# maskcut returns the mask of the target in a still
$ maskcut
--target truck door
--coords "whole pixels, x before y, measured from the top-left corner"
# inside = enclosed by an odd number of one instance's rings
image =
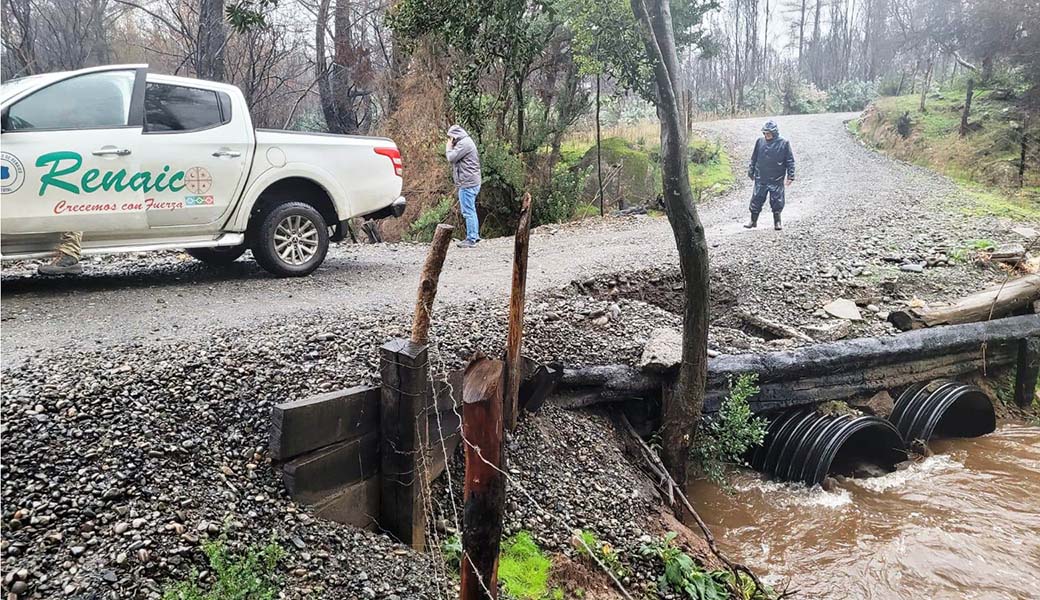
[[[167,210],[148,210],[148,227],[184,227],[188,231],[199,233],[217,232],[225,220],[224,216],[237,201],[245,182],[253,145],[251,123],[247,114],[233,114],[232,97],[216,85],[212,90],[201,80],[197,86],[158,80],[147,81],[144,97],[144,131],[141,155],[142,167],[150,171],[169,173],[177,184],[146,194],[146,201],[158,206],[173,207]]]
[[[0,174],[2,198],[2,230],[4,234],[69,232],[147,232],[147,224],[142,206],[143,177],[139,173],[138,145],[141,138],[144,70],[125,69],[90,72],[59,80],[24,97],[4,109]]]

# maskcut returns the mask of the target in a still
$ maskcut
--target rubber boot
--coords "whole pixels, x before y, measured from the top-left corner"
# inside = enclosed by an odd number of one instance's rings
[[[773,215],[774,225],[774,229],[778,231],[782,230],[783,228],[781,221],[781,212],[774,212]]]
[[[757,227],[757,221],[759,216],[759,212],[751,212],[751,218],[749,223],[745,223],[743,227],[749,229]]]
[[[55,275],[82,274],[83,268],[79,260],[71,256],[62,253],[49,263],[41,264],[38,268],[38,273],[42,275],[54,276]]]

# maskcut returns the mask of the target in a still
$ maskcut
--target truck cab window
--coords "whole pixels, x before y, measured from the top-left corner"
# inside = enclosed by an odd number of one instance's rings
[[[210,90],[149,82],[146,86],[145,97],[145,132],[185,132],[210,128],[230,121],[230,114],[223,116],[217,92]]]
[[[128,124],[136,72],[132,71],[110,71],[86,74],[57,82],[34,93],[11,106],[4,124],[6,131],[49,129],[79,129],[124,127]]]

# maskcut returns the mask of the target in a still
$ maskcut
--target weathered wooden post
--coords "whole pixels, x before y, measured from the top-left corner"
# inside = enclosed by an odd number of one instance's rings
[[[424,451],[428,437],[426,413],[433,400],[428,360],[428,336],[432,307],[440,274],[451,238],[452,226],[439,225],[421,275],[411,338],[391,340],[381,348],[381,375],[382,379],[380,411],[381,432],[380,451],[381,476],[379,525],[403,542],[420,551],[424,547],[426,518],[422,496],[423,476],[417,454]]]
[[[497,596],[497,573],[505,498],[505,481],[502,451],[503,431],[503,392],[504,366],[502,362],[489,359],[477,354],[466,368],[463,389],[463,437],[465,445],[465,481],[464,486],[463,549],[460,600],[494,600]]]
[[[1030,406],[1035,396],[1040,368],[1040,337],[1030,337],[1020,341],[1019,345],[1015,386],[1015,402],[1019,407],[1026,408]]]
[[[518,399],[522,373],[521,347],[522,342],[529,240],[530,236],[531,198],[529,193],[524,194],[517,232],[515,237],[511,295],[510,300],[506,357],[505,420],[510,431],[516,428],[519,415]]]

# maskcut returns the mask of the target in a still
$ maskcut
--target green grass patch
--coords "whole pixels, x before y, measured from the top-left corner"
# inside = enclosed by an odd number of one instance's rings
[[[250,547],[243,556],[232,554],[226,546],[226,541],[222,538],[202,545],[215,579],[208,589],[200,580],[198,571],[194,569],[187,580],[175,583],[165,588],[162,596],[163,600],[273,600],[279,597],[279,580],[276,573],[277,564],[286,554],[277,543],[272,542],[263,547]]]
[[[538,546],[528,532],[522,531],[504,542],[500,555],[498,576],[506,591],[510,596],[519,600],[540,600],[546,596],[551,562]]]
[[[605,195],[609,202],[616,198],[618,185],[629,204],[650,203],[662,192],[660,156],[660,147],[618,137],[611,137],[602,139],[600,150],[605,182]],[[734,184],[735,178],[730,157],[720,143],[700,138],[693,138],[690,142],[688,152],[689,181],[696,196],[702,196],[705,192],[714,194],[723,192]],[[568,141],[561,146],[561,162],[570,169],[587,169],[587,176],[583,186],[585,199],[596,197],[596,166],[597,154],[595,144],[582,141]],[[587,206],[578,205],[574,213],[574,219],[598,214],[598,208],[592,210]]]
[[[1040,221],[1040,185],[1026,188],[1017,193],[1011,193],[986,187],[976,183],[968,183],[961,181],[960,185],[965,192],[974,199],[973,205],[962,208],[962,212],[969,216],[992,216],[1001,217],[1017,221]]]
[[[690,162],[689,167],[689,177],[691,186],[695,193],[705,191],[722,191],[729,188],[734,182],[734,175],[729,155],[719,143],[700,138],[695,138],[690,142],[689,151]]]

